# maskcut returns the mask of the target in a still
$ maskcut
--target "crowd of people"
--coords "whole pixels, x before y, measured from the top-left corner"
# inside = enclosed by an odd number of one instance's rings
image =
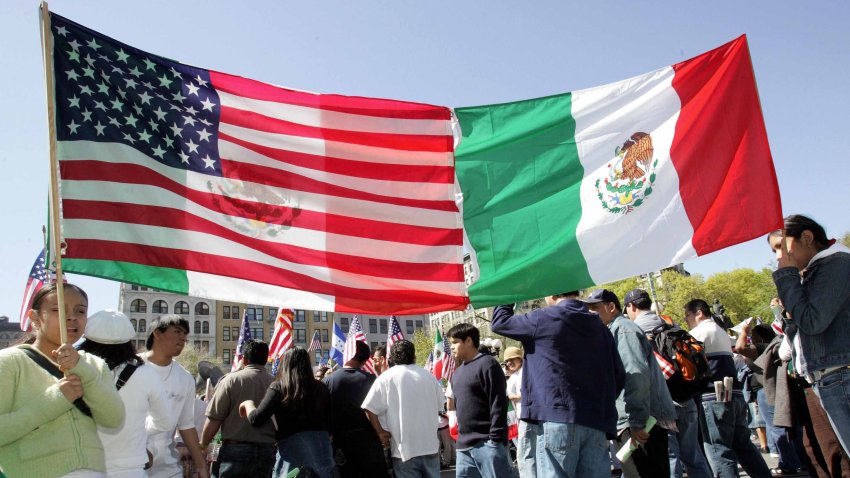
[[[282,354],[276,377],[267,371],[268,344],[254,339],[244,343],[242,367],[220,379],[204,405],[198,401],[194,377],[174,360],[184,348],[190,324],[179,315],[162,315],[151,324],[146,352],[138,355],[132,344],[135,333],[126,315],[106,310],[88,316],[86,292],[71,284],[64,284],[64,304],[59,304],[57,284],[47,285],[35,294],[29,316],[35,334],[23,344],[0,352],[0,468],[7,478],[182,477],[187,460],[198,477],[436,477],[452,462],[457,477],[611,477],[736,477],[740,465],[750,477],[788,476],[805,469],[811,476],[850,477],[850,250],[828,238],[822,227],[805,216],[787,216],[784,228],[767,236],[778,262],[772,324],[746,320],[732,338],[704,300],[695,298],[682,308],[686,331],[658,312],[649,293],[637,288],[621,298],[610,290],[574,291],[547,297],[547,307],[516,315],[512,304],[494,308],[491,331],[519,342],[520,347],[506,347],[502,361],[481,346],[479,329],[467,323],[456,324],[446,334],[458,367],[445,385],[418,364],[414,344],[404,339],[371,351],[365,342],[357,342],[354,355],[341,368],[314,370],[308,351],[295,347]],[[675,341],[683,357],[669,357],[660,339]],[[771,470],[761,455],[764,450],[778,454],[779,466]],[[60,337],[59,307],[65,307],[67,339]],[[761,442],[754,443],[752,430],[762,429]],[[635,450],[617,459],[611,450]],[[371,359],[376,376],[362,369]],[[206,415],[199,427],[197,413]]]

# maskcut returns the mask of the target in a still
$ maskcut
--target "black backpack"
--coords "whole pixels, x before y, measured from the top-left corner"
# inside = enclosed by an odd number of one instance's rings
[[[689,400],[706,391],[712,379],[712,373],[705,355],[703,343],[697,340],[686,331],[676,326],[665,324],[653,330],[650,336],[660,368],[667,381],[667,386],[672,398],[678,402]]]

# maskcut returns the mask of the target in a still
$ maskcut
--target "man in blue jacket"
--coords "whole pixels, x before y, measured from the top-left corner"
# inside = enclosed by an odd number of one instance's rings
[[[495,309],[491,327],[494,332],[520,341],[525,352],[521,419],[527,422],[526,433],[521,439],[523,446],[534,447],[538,476],[555,477],[607,477],[611,475],[606,438],[616,436],[617,412],[614,402],[624,387],[625,373],[611,333],[578,297],[578,291],[546,297],[547,307],[524,314],[514,315],[513,305],[503,305]]]

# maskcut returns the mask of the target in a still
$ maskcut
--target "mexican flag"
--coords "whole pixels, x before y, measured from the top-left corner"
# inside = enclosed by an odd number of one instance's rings
[[[470,288],[470,299],[476,307],[506,303],[569,291],[662,269],[760,236],[782,226],[780,197],[745,35],[734,41],[684,62],[611,84],[547,97],[511,103],[455,109],[463,137],[456,153],[456,171],[463,193],[463,216],[478,280]]]
[[[508,400],[507,402],[508,406],[507,416],[508,434],[508,440],[515,440],[518,436],[518,423],[519,423],[515,408],[512,401]]]
[[[445,349],[444,339],[439,329],[436,330],[433,354],[433,375],[440,381],[443,377],[443,368],[445,363],[444,356],[444,347]]]

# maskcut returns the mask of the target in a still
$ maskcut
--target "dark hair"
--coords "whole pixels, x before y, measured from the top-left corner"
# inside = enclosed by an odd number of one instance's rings
[[[633,305],[639,310],[651,310],[652,302],[651,298],[643,297],[640,297],[630,302]]]
[[[174,326],[182,328],[187,334],[190,332],[188,320],[177,314],[170,314],[168,315],[164,315],[157,318],[150,324],[149,329],[150,333],[146,341],[146,347],[148,350],[152,350],[154,339],[154,334],[155,330],[164,331],[170,326]]]
[[[248,341],[243,344],[242,354],[244,362],[256,365],[264,365],[267,363],[269,350],[268,344],[260,340],[253,339]]]
[[[387,356],[386,352],[386,348],[384,345],[380,345],[374,348],[373,352],[374,354],[380,357],[385,357]]]
[[[485,355],[494,355],[493,351],[489,346],[482,344],[478,346],[478,352]]]
[[[701,299],[693,299],[684,305],[684,310],[689,313],[695,313],[700,310],[706,317],[712,317],[711,310],[707,302]]]
[[[759,324],[754,326],[751,333],[754,337],[758,337],[764,344],[768,343],[774,339],[776,335],[771,326],[766,324]]]
[[[390,356],[391,360],[394,365],[407,365],[415,363],[415,348],[413,343],[407,340],[399,340],[393,344],[390,350]]]
[[[137,354],[134,346],[130,341],[118,344],[105,344],[93,341],[89,339],[85,339],[77,349],[102,358],[111,370],[122,364],[130,362],[138,366],[143,364],[142,360]]]
[[[570,291],[557,294],[553,295],[554,298],[566,298],[575,296],[579,296],[580,294],[578,290],[573,290],[575,291]]]
[[[353,359],[361,363],[366,362],[371,356],[371,352],[369,346],[365,342],[361,341],[355,341],[355,353]]]
[[[290,410],[305,411],[305,406],[313,405],[315,401],[313,396],[317,382],[314,376],[309,353],[304,348],[297,347],[287,350],[281,357],[279,379],[281,383],[282,401]]]
[[[30,308],[34,310],[40,310],[43,301],[46,296],[57,291],[58,283],[54,282],[44,286],[35,293],[32,299],[32,304]],[[72,289],[81,295],[86,301],[88,304],[88,297],[85,291],[78,286],[68,283],[64,283],[63,289]]]
[[[822,250],[829,247],[829,240],[823,227],[811,218],[801,215],[790,215],[784,218],[784,230],[786,237],[792,237],[797,239],[801,238],[803,233],[807,230],[811,232],[817,249]],[[768,240],[772,237],[782,236],[783,228],[769,233]]]
[[[451,328],[445,335],[449,338],[455,338],[461,341],[464,341],[468,338],[472,338],[473,347],[478,348],[480,344],[480,332],[478,328],[468,323],[459,323]]]
[[[611,294],[611,297],[609,297],[610,300],[604,302],[606,302],[613,303],[615,306],[617,311],[622,311],[622,309],[620,301],[616,294]]]

